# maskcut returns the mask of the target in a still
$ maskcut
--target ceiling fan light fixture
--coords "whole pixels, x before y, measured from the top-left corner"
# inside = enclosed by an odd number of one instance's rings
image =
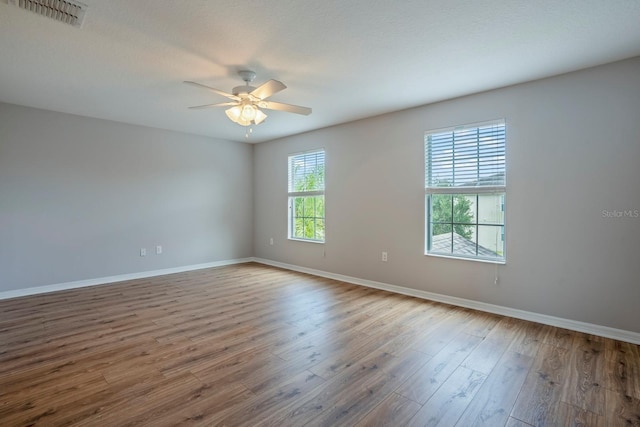
[[[227,117],[232,121],[242,126],[249,126],[253,124],[257,125],[263,122],[268,116],[253,104],[245,104],[243,105],[238,105],[225,110]]]
[[[232,121],[242,126],[249,126],[253,124],[260,124],[267,116],[254,106],[250,105],[246,105],[242,106],[238,105],[225,110],[227,117]],[[249,107],[250,112],[247,114],[254,117],[253,119],[249,119],[244,115],[246,107]]]
[[[240,106],[235,106],[231,108],[230,108],[224,111],[229,119],[234,122],[237,123],[241,116],[242,110]]]
[[[247,105],[242,106],[241,115],[242,118],[246,120],[251,121],[255,119],[257,114],[257,109],[254,105],[250,104],[245,104]]]
[[[263,122],[267,117],[267,115],[260,110],[256,108],[256,116],[254,120],[254,123],[257,125]]]

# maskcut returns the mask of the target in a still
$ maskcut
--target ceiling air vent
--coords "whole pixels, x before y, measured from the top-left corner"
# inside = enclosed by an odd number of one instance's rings
[[[21,8],[72,26],[81,27],[87,7],[86,5],[79,2],[67,0],[9,0],[9,3],[13,4]]]

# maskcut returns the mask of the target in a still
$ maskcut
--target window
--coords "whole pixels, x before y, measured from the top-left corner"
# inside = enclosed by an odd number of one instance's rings
[[[325,200],[324,196],[325,182],[325,154],[323,149],[289,156],[288,163],[289,238],[317,242],[325,242]]]
[[[505,163],[506,123],[502,120],[492,122],[445,129],[425,133],[425,159],[426,253],[429,254],[503,262],[505,258],[505,200],[506,184]]]

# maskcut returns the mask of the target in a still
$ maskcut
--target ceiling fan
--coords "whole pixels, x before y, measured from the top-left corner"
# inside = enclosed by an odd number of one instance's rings
[[[231,94],[202,84],[190,81],[185,81],[184,83],[205,89],[226,97],[233,101],[220,103],[189,107],[191,109],[201,109],[217,107],[231,107],[224,111],[229,119],[238,124],[244,126],[257,125],[263,122],[268,116],[260,109],[279,110],[304,115],[308,115],[312,112],[311,108],[275,102],[265,100],[272,95],[285,89],[286,87],[282,82],[275,80],[270,80],[256,88],[249,84],[257,77],[255,72],[247,70],[242,70],[238,72],[245,85],[234,87]]]

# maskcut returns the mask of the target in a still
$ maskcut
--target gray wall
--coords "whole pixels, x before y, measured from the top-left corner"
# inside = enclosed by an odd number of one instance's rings
[[[0,104],[0,291],[9,290],[246,257],[252,256],[252,149],[250,145],[4,104]],[[155,245],[163,245],[164,254],[155,255]],[[147,247],[147,257],[138,256],[141,247]]]
[[[423,290],[611,327],[640,332],[640,218],[603,218],[603,211],[640,210],[640,57],[614,64],[390,114],[257,145],[254,151],[254,251],[256,257]],[[423,131],[497,118],[507,119],[507,264],[501,265],[424,256],[424,170]],[[327,149],[326,192],[327,233],[325,245],[287,240],[287,154],[321,147]],[[389,251],[389,262],[380,262],[381,251]],[[496,270],[500,278],[494,285]]]

